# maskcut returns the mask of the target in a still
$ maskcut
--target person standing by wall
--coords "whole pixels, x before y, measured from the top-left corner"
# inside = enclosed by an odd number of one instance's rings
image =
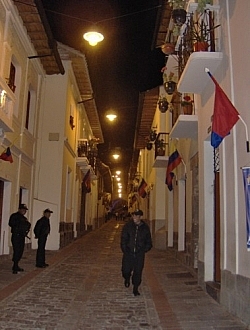
[[[150,231],[149,226],[140,218],[144,213],[140,210],[136,210],[132,215],[132,219],[124,225],[121,235],[121,241],[120,243],[123,254],[122,263],[122,275],[124,279],[124,283],[125,287],[130,287],[130,279],[132,274],[133,293],[135,297],[140,295],[138,288],[141,283],[142,273],[144,266],[145,253],[149,251],[152,247],[152,240]]]
[[[45,209],[43,213],[43,217],[38,220],[37,221],[35,226],[34,229],[35,238],[39,239],[38,240],[38,245],[36,257],[36,267],[40,268],[44,268],[48,266],[49,266],[45,261],[45,249],[47,238],[50,232],[50,222],[49,218],[53,212],[49,208]]]
[[[13,258],[12,256],[13,265],[12,270],[13,274],[24,271],[24,269],[19,267],[19,262],[21,259],[23,254],[25,243],[25,237],[27,237],[27,235],[30,229],[31,225],[27,218],[26,219],[25,215],[28,209],[26,205],[27,204],[20,204],[17,212],[12,214],[10,217],[9,221],[9,225],[11,228],[11,232],[12,234],[11,239],[13,250]]]

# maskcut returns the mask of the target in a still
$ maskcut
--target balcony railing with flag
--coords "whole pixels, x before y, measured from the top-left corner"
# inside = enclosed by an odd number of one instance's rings
[[[187,13],[185,22],[182,26],[177,28],[179,34],[175,44],[175,53],[168,55],[166,66],[168,68],[175,69],[178,80],[176,90],[173,94],[170,106],[170,110],[172,113],[172,125],[173,129],[170,133],[170,137],[185,137],[196,138],[197,122],[198,118],[195,112],[194,94],[201,94],[205,87],[207,82],[207,75],[204,70],[205,67],[211,68],[212,72],[215,71],[222,60],[223,55],[220,51],[220,35],[221,31],[219,21],[219,5],[206,5],[204,11],[198,13],[198,3],[189,1],[186,9]],[[171,33],[173,34],[176,29],[172,24],[171,31],[168,31],[167,40],[171,40]],[[190,135],[187,131],[196,133]],[[206,48],[199,47],[206,45]],[[174,134],[171,133],[174,129]],[[187,114],[190,116],[185,116]]]

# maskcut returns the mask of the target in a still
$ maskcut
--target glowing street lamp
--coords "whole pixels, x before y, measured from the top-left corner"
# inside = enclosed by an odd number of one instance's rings
[[[108,114],[105,116],[110,120],[108,121],[112,121],[110,122],[114,121],[117,117],[118,116],[112,113]]]
[[[91,46],[95,46],[104,39],[104,36],[100,33],[95,31],[91,31],[86,33],[83,35],[83,38],[87,41],[88,41]]]
[[[115,160],[117,160],[120,156],[120,155],[115,153],[115,154],[112,155]]]

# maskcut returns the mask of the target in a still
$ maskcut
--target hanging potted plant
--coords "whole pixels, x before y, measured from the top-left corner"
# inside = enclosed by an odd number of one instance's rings
[[[168,76],[165,72],[163,75],[163,82],[165,90],[168,95],[172,95],[174,93],[176,86],[176,82],[173,80],[174,74],[175,73],[171,72],[170,73]]]
[[[165,113],[168,109],[169,104],[166,97],[162,97],[162,96],[159,98],[158,105],[160,112]]]
[[[172,16],[171,14],[174,23],[179,26],[183,25],[185,23],[186,19],[186,14],[187,14],[185,9],[184,8],[186,4],[186,0],[171,0],[170,2],[169,0],[170,7],[171,5],[173,9],[172,12]]]
[[[146,149],[150,151],[152,149],[153,145],[151,142],[147,142]]]
[[[151,130],[149,136],[150,141],[155,141],[156,137],[157,137],[157,133],[156,130]]]
[[[189,95],[185,95],[187,96],[184,96],[182,101],[181,102],[182,110],[183,114],[190,115],[193,113],[193,101]]]

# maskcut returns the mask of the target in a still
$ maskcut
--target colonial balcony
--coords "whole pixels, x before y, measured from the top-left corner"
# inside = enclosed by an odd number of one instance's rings
[[[79,139],[78,142],[77,155],[76,162],[79,167],[84,174],[90,169],[91,171],[91,178],[94,179],[96,178],[96,166],[97,148],[95,144],[91,141],[89,141],[86,139]]]
[[[168,163],[169,147],[169,133],[161,132],[159,134],[158,132],[156,139],[154,143],[155,147],[155,160],[153,166],[155,168],[166,168]]]
[[[175,53],[168,56],[166,67],[172,70],[179,70],[176,74],[178,77],[177,88],[173,95],[171,104],[172,116],[172,129],[170,133],[170,138],[186,138],[197,139],[198,133],[198,117],[195,112],[195,105],[193,101],[190,107],[190,112],[184,111],[185,98],[194,99],[193,94],[201,94],[210,80],[209,75],[204,71],[207,67],[213,75],[216,70],[222,61],[223,56],[220,51],[220,33],[221,35],[219,20],[219,6],[214,6],[207,5],[203,13],[198,13],[197,8],[198,4],[191,1],[190,0],[186,9],[187,13],[185,22],[181,27],[177,27],[179,34],[175,44]],[[172,28],[168,32],[167,40],[173,40],[172,34],[174,30],[172,21]],[[207,48],[200,48],[201,44]]]
[[[205,11],[201,13],[197,12],[198,3],[189,2],[187,10],[186,22],[181,26],[175,48],[177,52],[178,62],[178,71],[179,81],[177,86],[177,90],[182,93],[201,93],[210,79],[205,72],[205,68],[208,68],[213,74],[221,63],[223,55],[220,51],[220,36],[221,34],[219,20],[219,6],[212,5],[214,6],[207,5]]]

